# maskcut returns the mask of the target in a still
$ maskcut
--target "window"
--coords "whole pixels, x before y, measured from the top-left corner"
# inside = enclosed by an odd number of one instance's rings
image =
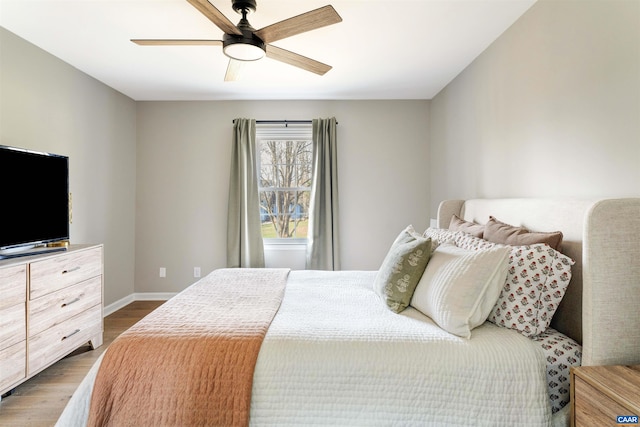
[[[291,243],[304,241],[307,237],[312,174],[312,149],[311,124],[286,127],[280,126],[257,125],[256,136],[258,147],[258,164],[260,173],[259,182],[260,217],[262,225],[262,238],[271,243]]]

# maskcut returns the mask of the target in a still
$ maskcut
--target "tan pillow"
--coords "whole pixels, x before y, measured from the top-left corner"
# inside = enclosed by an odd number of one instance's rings
[[[501,222],[491,215],[489,220],[485,226],[483,238],[491,242],[515,246],[530,245],[541,243],[545,243],[555,250],[560,250],[563,237],[562,231],[552,232],[533,232],[523,227],[517,227]]]
[[[484,233],[485,226],[474,222],[467,221],[461,218],[454,214],[451,219],[448,229],[454,231],[461,231],[469,234],[475,237],[482,238]]]

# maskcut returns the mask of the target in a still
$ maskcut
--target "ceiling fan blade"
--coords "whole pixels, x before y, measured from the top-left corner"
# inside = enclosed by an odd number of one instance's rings
[[[195,45],[218,46],[222,46],[222,40],[185,40],[163,39],[131,39],[132,42],[143,46],[153,46],[176,45]]]
[[[224,81],[234,81],[238,80],[241,76],[243,67],[245,62],[232,59],[230,59],[228,65],[225,76]]]
[[[270,43],[298,34],[326,26],[341,22],[342,19],[331,5],[327,5],[318,9],[313,10],[273,24],[258,30],[254,34],[261,38],[266,43]]]
[[[317,74],[322,75],[329,71],[332,67],[328,65],[301,55],[295,53],[272,45],[266,45],[266,56],[272,59],[280,61],[303,69]]]
[[[221,12],[207,0],[186,0],[197,9],[217,26],[226,34],[231,34],[242,35],[242,32]]]

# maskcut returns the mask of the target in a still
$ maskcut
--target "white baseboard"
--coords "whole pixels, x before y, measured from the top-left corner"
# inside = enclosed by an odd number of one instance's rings
[[[171,298],[178,293],[133,293],[115,302],[104,307],[104,315],[105,317],[109,315],[131,303],[135,301],[165,301]]]

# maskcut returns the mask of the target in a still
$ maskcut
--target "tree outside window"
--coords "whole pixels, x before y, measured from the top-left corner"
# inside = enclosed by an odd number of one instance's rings
[[[312,174],[312,139],[290,138],[283,139],[269,138],[258,139],[259,149],[259,158],[260,180],[259,186],[260,202],[260,215],[262,226],[262,236],[266,239],[306,239],[308,230],[310,197]]]

